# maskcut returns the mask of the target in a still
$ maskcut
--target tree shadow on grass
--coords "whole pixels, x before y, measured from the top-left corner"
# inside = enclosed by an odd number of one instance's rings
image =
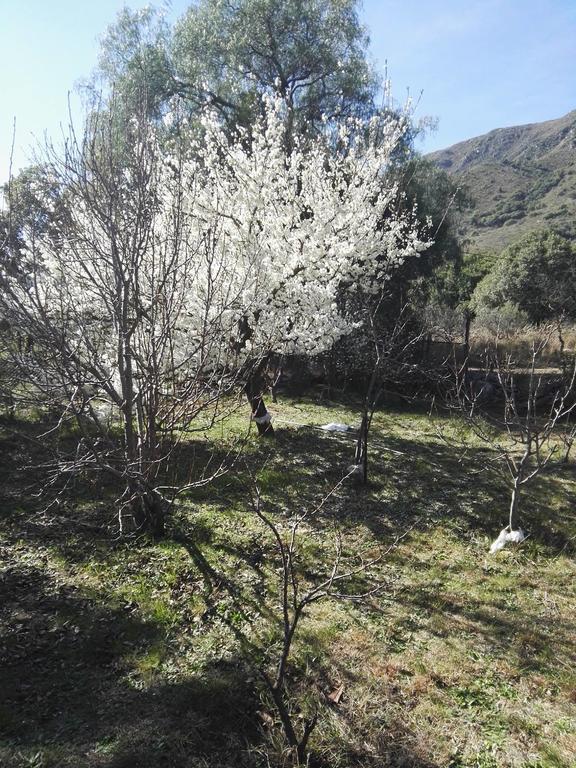
[[[466,453],[440,442],[423,443],[417,439],[392,437],[375,440],[371,452],[371,482],[365,487],[356,487],[343,479],[343,468],[349,460],[354,440],[349,436],[336,436],[305,428],[296,430],[278,430],[276,441],[247,456],[245,462],[251,475],[257,479],[267,511],[277,521],[288,523],[294,515],[310,512],[305,523],[318,535],[325,538],[335,526],[345,535],[348,530],[363,547],[361,531],[365,529],[384,546],[391,544],[397,536],[410,531],[425,533],[439,526],[459,538],[474,539],[480,534],[490,542],[507,522],[509,487],[500,475],[482,469],[492,454],[487,449],[477,448]],[[194,538],[195,519],[194,508],[209,503],[225,521],[223,532],[211,533],[210,546],[253,567],[262,544],[255,541],[248,544],[229,532],[249,509],[249,478],[242,468],[239,475],[226,475],[213,485],[191,491],[188,497],[192,511],[178,523],[182,534]],[[576,531],[572,517],[562,511],[551,513],[549,500],[560,493],[566,496],[568,511],[571,494],[569,482],[560,487],[559,480],[572,480],[573,469],[568,467],[555,474],[545,474],[537,478],[522,498],[520,524],[533,540],[553,551],[574,552]],[[336,488],[324,505],[319,502]]]
[[[483,447],[464,449],[437,441],[427,442],[409,437],[379,436],[374,438],[370,448],[369,463],[370,481],[366,487],[354,486],[349,480],[341,482],[353,455],[354,438],[306,429],[279,434],[277,455],[270,456],[267,467],[279,470],[269,489],[268,497],[285,497],[295,510],[314,509],[322,495],[341,483],[340,487],[317,516],[319,526],[335,518],[344,526],[362,524],[367,526],[377,538],[385,540],[416,523],[417,528],[426,529],[438,524],[453,525],[459,532],[482,533],[491,538],[506,524],[510,499],[510,487],[500,474],[485,468],[496,456],[493,450]],[[574,466],[565,466],[541,475],[522,492],[520,510],[522,526],[547,547],[574,552],[576,527],[569,513],[563,513],[561,502],[551,521],[550,500],[560,493],[565,499],[564,509],[569,510],[571,500],[576,500],[576,489],[560,488],[559,481],[574,481]],[[298,462],[309,470],[303,482],[302,469],[298,470]]]
[[[0,707],[0,764],[15,766],[32,764],[28,761],[39,752],[42,766],[152,766],[183,766],[202,765],[201,756],[210,755],[211,765],[243,765],[247,743],[257,735],[255,696],[240,660],[207,663],[197,675],[171,682],[151,671],[149,681],[145,681],[146,659],[166,642],[165,628],[139,618],[131,605],[108,606],[102,599],[62,583],[41,568],[21,565],[9,568],[2,574],[1,589],[0,637],[2,701]]]
[[[0,754],[10,766],[31,765],[17,756],[42,752],[44,765],[105,768],[257,765],[245,746],[259,740],[256,711],[259,704],[241,658],[206,663],[193,677],[151,672],[147,682],[133,672],[139,661],[167,642],[165,627],[141,619],[131,605],[106,604],[105,596],[59,583],[47,568],[21,565],[7,571],[2,595],[5,614],[1,641],[4,654],[2,724],[4,742]],[[503,491],[484,476],[470,488],[465,476],[476,464],[443,445],[424,450],[418,439],[385,439],[385,448],[373,446],[374,481],[364,490],[344,484],[310,522],[319,536],[334,520],[343,528],[361,523],[377,538],[386,543],[416,519],[422,527],[451,523],[470,534],[479,531],[492,535],[499,527],[499,512],[494,503]],[[263,490],[274,515],[282,517],[316,506],[321,495],[338,483],[354,442],[307,430],[279,432],[275,445],[260,445],[245,457],[256,474],[263,467]],[[437,610],[437,595],[420,588],[408,597],[421,611],[459,616],[489,640],[505,650],[511,636],[518,638],[517,663],[533,670],[544,669],[547,629],[536,616],[512,616],[488,609],[481,602],[461,604],[445,600]],[[220,590],[229,584],[228,578],[203,551],[201,526],[195,526],[194,505],[206,500],[228,511],[231,526],[239,504],[246,510],[246,486],[229,475],[187,497],[191,505],[188,530],[185,515],[169,534],[187,549],[198,570]],[[66,516],[26,523],[24,512],[13,524],[12,543],[23,537],[28,541],[54,545],[72,563],[93,557],[97,532]],[[382,753],[389,755],[388,765],[436,768],[411,743],[411,733],[393,725],[383,731]],[[209,544],[257,570],[253,547],[230,536]],[[547,529],[543,505],[555,478],[544,476],[539,480],[539,523],[543,534]],[[350,765],[371,765],[369,755],[350,753]],[[569,540],[562,525],[553,541],[556,547]],[[113,544],[102,534],[102,557],[107,557]],[[208,608],[214,608],[221,595],[217,593]],[[238,595],[241,606],[247,607],[245,594]],[[263,610],[256,596],[254,609]]]
[[[200,487],[194,488],[182,497],[192,510],[189,521],[194,522],[193,509],[207,502],[228,511],[235,507],[248,505],[247,477],[241,478],[245,466],[258,479],[270,509],[279,517],[315,509],[324,495],[339,487],[311,522],[320,529],[335,521],[344,528],[363,524],[378,539],[385,543],[413,525],[422,530],[438,524],[453,526],[458,530],[492,537],[506,524],[510,489],[497,474],[481,470],[491,451],[477,447],[468,451],[434,440],[429,442],[406,435],[382,435],[382,430],[374,429],[369,451],[370,483],[365,487],[357,487],[343,477],[354,456],[355,433],[326,433],[311,427],[277,429],[275,441],[263,441],[251,436],[241,461],[236,461],[231,471]],[[19,475],[17,465],[25,458],[28,464],[42,460],[41,447],[32,442],[20,446],[14,436],[3,434],[0,447],[7,459],[0,477],[0,490],[6,509],[22,508],[29,514],[17,523],[30,539],[51,540],[67,558],[79,562],[93,555],[95,540],[110,541],[115,519],[115,500],[123,489],[88,477],[78,478],[66,494],[71,502],[52,507],[43,520],[39,513],[45,503],[21,491],[34,477]],[[574,527],[568,515],[557,515],[551,524],[547,500],[558,491],[556,477],[550,474],[539,477],[522,495],[520,524],[547,546],[574,551]],[[202,477],[206,469],[235,462],[229,446],[198,439],[181,444],[172,480],[175,484]],[[573,467],[559,470],[565,480],[573,480]],[[30,424],[23,423],[22,429],[31,431]]]
[[[559,659],[564,669],[576,669],[576,643],[574,633],[574,621],[563,618],[557,614],[541,615],[516,605],[509,595],[502,594],[502,598],[476,597],[469,594],[458,597],[438,594],[434,587],[421,586],[405,597],[405,601],[430,618],[427,628],[430,633],[442,638],[462,634],[475,635],[482,638],[484,646],[491,649],[497,655],[503,657],[521,673],[536,673],[554,676],[559,672]]]

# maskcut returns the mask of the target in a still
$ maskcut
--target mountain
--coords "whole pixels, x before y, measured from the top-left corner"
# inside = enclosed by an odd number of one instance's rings
[[[472,201],[472,207],[462,215],[461,232],[474,246],[484,250],[499,250],[530,231],[549,227],[566,236],[576,239],[576,109],[559,119],[538,123],[499,129],[430,154],[426,156],[462,182]]]

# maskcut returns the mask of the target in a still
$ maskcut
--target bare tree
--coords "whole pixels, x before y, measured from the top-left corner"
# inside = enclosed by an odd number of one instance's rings
[[[277,523],[267,509],[255,478],[251,476],[251,494],[253,511],[271,535],[280,564],[278,589],[281,630],[277,655],[271,660],[269,647],[266,654],[273,671],[269,671],[264,663],[258,670],[281,722],[284,735],[296,765],[306,764],[309,739],[318,721],[319,710],[314,711],[302,724],[294,709],[295,700],[288,683],[290,659],[298,628],[308,609],[315,603],[324,599],[363,601],[384,591],[386,583],[376,578],[376,569],[386,556],[409,531],[405,531],[387,548],[358,553],[354,558],[344,556],[341,536],[339,530],[334,529],[334,552],[325,571],[311,578],[299,556],[304,524],[316,516],[342,484],[343,480],[325,495],[317,507],[292,516],[287,527]],[[365,588],[358,590],[358,578],[364,578]]]
[[[167,510],[178,494],[195,480],[176,471],[175,452],[185,435],[207,427],[221,414],[222,395],[235,389],[238,370],[225,365],[228,343],[221,321],[227,305],[236,298],[230,293],[218,303],[216,284],[225,278],[218,264],[217,245],[212,221],[202,228],[191,226],[187,213],[194,190],[194,178],[182,184],[183,160],[181,145],[173,145],[169,163],[150,122],[135,115],[128,124],[119,125],[114,114],[94,114],[80,140],[72,131],[62,155],[50,151],[48,168],[61,199],[56,229],[48,233],[28,229],[22,233],[31,270],[25,275],[2,274],[1,312],[10,328],[34,341],[23,348],[14,338],[9,351],[27,395],[56,415],[56,424],[44,436],[72,421],[81,439],[71,453],[61,453],[47,467],[54,479],[83,472],[106,472],[125,486],[119,501],[120,530],[149,530],[160,536]],[[200,481],[224,469],[218,462]],[[122,425],[122,441],[117,439],[117,425]]]
[[[363,398],[360,426],[355,448],[354,463],[347,469],[354,481],[364,484],[368,483],[368,463],[369,435],[374,414],[381,400],[385,387],[391,384],[403,384],[415,375],[416,369],[414,361],[414,351],[423,334],[412,323],[409,309],[407,305],[402,306],[393,322],[380,316],[382,305],[388,297],[383,291],[377,298],[367,297],[365,301],[363,322],[360,333],[363,343],[363,357],[366,368],[366,385]]]
[[[498,334],[493,348],[487,351],[485,370],[475,370],[465,365],[455,366],[455,385],[449,396],[449,403],[472,429],[475,435],[492,450],[484,466],[497,470],[506,480],[510,489],[510,497],[507,524],[490,550],[496,551],[509,541],[520,542],[524,536],[523,531],[515,529],[519,513],[521,496],[527,486],[540,474],[555,463],[564,443],[568,453],[574,438],[575,426],[571,416],[576,406],[576,358],[568,366],[564,357],[563,370],[555,374],[542,371],[541,364],[543,353],[557,329],[554,325],[541,327],[539,337],[532,342],[529,365],[525,368],[516,364],[511,354],[502,351]]]

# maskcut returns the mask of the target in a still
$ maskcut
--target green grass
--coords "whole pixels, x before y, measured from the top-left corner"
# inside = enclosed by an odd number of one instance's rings
[[[360,489],[344,484],[303,524],[297,550],[301,582],[310,585],[331,566],[336,530],[341,533],[344,561],[352,563],[361,551],[373,555],[403,537],[368,574],[355,577],[355,590],[379,584],[379,592],[362,602],[325,600],[309,608],[294,643],[289,680],[293,703],[304,715],[319,707],[321,718],[310,743],[316,764],[336,768],[364,766],[569,768],[576,752],[575,560],[574,467],[540,477],[523,501],[520,523],[531,535],[523,547],[487,556],[490,541],[506,522],[507,489],[498,477],[479,472],[478,440],[458,421],[430,420],[424,413],[384,410],[375,416],[368,488]],[[51,516],[26,491],[26,477],[11,469],[0,476],[2,581],[0,639],[1,648],[0,765],[110,768],[181,766],[205,767],[282,765],[280,725],[257,675],[258,664],[274,665],[279,641],[278,554],[267,530],[257,519],[248,500],[249,479],[243,460],[234,471],[188,494],[174,511],[165,541],[116,541],[110,527],[112,496],[103,489],[82,489],[60,514]],[[296,514],[314,509],[340,479],[353,454],[353,435],[329,435],[312,427],[334,420],[357,425],[359,412],[352,406],[287,400],[270,407],[276,417],[277,439],[260,442],[252,431],[244,456],[247,466],[256,474],[267,510],[285,537]],[[246,432],[246,416],[239,413],[191,446],[191,455],[227,444]],[[328,704],[325,696],[343,684],[344,693],[338,706]],[[7,437],[3,444],[16,464],[17,443]],[[452,446],[466,443],[466,453]]]

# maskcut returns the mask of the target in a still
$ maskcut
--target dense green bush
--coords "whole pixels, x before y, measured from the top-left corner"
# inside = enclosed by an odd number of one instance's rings
[[[576,250],[570,241],[551,231],[544,231],[529,234],[503,251],[492,270],[479,283],[474,293],[472,303],[477,313],[483,309],[501,309],[505,306],[512,304],[525,313],[530,320],[537,323],[560,315],[576,317]]]

